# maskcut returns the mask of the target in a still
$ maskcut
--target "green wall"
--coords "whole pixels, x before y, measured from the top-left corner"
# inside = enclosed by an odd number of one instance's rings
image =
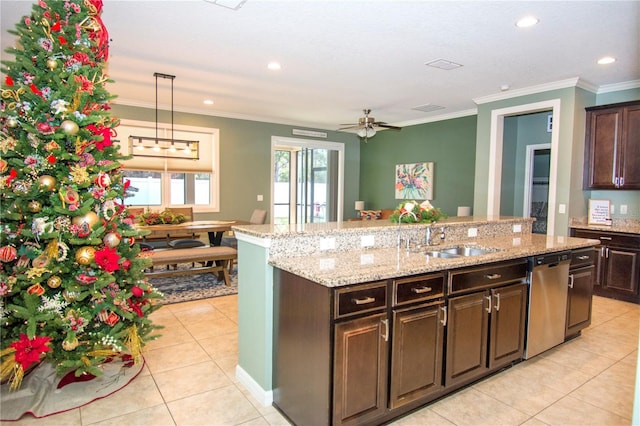
[[[220,211],[216,213],[201,213],[196,215],[198,219],[248,219],[255,208],[270,210],[271,202],[271,174],[270,153],[272,136],[279,136],[317,141],[328,141],[345,143],[345,191],[344,195],[345,217],[350,217],[353,213],[354,202],[358,197],[360,147],[358,139],[355,135],[348,133],[329,131],[327,139],[306,138],[292,135],[293,126],[196,114],[174,112],[174,124],[216,128],[220,130]],[[155,109],[140,108],[113,104],[112,111],[114,116],[121,119],[140,120],[155,123]],[[168,123],[172,122],[168,111],[160,111],[158,121]],[[263,195],[263,202],[256,201],[259,194]]]
[[[473,206],[473,185],[475,162],[476,115],[418,125],[406,127],[399,131],[387,130],[379,132],[366,143],[361,142],[360,159],[360,199],[365,201],[365,209],[386,209],[395,208],[402,200],[395,200],[395,164],[426,162],[434,162],[434,198],[432,204],[451,216],[457,213],[457,206]],[[353,209],[353,206],[346,206],[345,211],[349,213],[349,208]],[[356,212],[352,210],[351,215],[346,217],[354,216]]]

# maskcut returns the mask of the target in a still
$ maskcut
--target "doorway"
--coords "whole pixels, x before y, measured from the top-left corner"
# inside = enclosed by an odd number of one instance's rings
[[[275,137],[272,140],[272,200],[271,215],[274,224],[289,224],[318,223],[342,220],[344,159],[344,148],[342,144],[330,142],[321,142],[298,139]]]
[[[561,121],[560,108],[560,98],[551,100],[494,110],[491,111],[488,178],[487,195],[487,216],[493,216],[498,215],[500,211],[503,144],[504,124],[505,117],[544,111],[550,111],[553,116],[553,125],[551,131],[550,163],[549,170],[547,221],[547,235],[555,235],[555,216],[557,185],[558,157],[560,134],[559,130]]]
[[[525,185],[523,209],[523,217],[535,217],[536,219],[532,226],[532,233],[547,234],[548,203],[549,199],[549,171],[551,151],[551,144],[527,145],[525,179]]]

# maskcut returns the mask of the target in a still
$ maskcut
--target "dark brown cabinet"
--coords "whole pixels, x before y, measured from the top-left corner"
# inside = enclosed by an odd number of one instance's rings
[[[598,231],[573,228],[571,232],[572,236],[583,238],[599,239],[601,243],[597,248],[595,281],[593,290],[594,294],[598,295],[636,303],[640,303],[640,236],[616,232]]]
[[[448,299],[448,308],[449,318],[447,327],[445,381],[446,387],[456,386],[470,382],[496,369],[522,358],[524,350],[527,297],[526,270],[526,262],[523,260],[514,262],[506,262],[474,268],[467,268],[450,272],[449,295],[461,294]]]
[[[628,103],[600,106],[587,108],[584,183],[585,189],[640,189],[640,102],[630,102]]]
[[[443,365],[444,333],[447,320],[447,314],[443,299],[444,293],[444,273],[438,273],[422,276],[393,280],[392,285],[393,290],[392,331],[389,408],[394,409],[421,400],[426,402],[430,396],[434,395],[443,389],[442,372]]]
[[[578,250],[572,252],[572,256],[569,273],[569,283],[568,290],[565,338],[570,338],[576,336],[583,329],[590,325],[591,321],[591,315],[593,286],[595,279],[595,262],[597,251],[593,248]]]
[[[386,300],[387,288],[386,281],[337,289],[335,293],[335,304],[334,317],[336,321],[334,332],[333,377],[333,424],[338,425],[360,424],[372,421],[386,413],[387,403],[387,388],[389,325]]]
[[[336,324],[335,329],[335,342],[333,384],[334,394],[333,401],[334,407],[333,424],[360,424],[381,416],[386,412],[387,391],[386,380],[388,367],[387,356],[388,323],[385,313],[373,315]]]

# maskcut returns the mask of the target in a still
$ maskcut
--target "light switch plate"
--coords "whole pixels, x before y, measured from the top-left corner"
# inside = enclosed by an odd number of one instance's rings
[[[558,207],[558,213],[561,214],[565,214],[566,212],[566,204],[559,204]]]
[[[468,231],[468,237],[477,237],[478,233],[478,229],[476,228],[469,228]]]
[[[627,214],[628,212],[628,206],[623,204],[621,205],[620,206],[620,214]]]
[[[520,224],[514,224],[513,227],[513,231],[514,233],[518,233],[522,232],[522,225]]]
[[[257,201],[263,201],[263,195],[257,195]]]

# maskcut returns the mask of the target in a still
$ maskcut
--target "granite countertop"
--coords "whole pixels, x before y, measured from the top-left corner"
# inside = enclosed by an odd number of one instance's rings
[[[572,228],[599,231],[614,232],[640,235],[640,219],[613,219],[612,225],[598,225],[588,224],[586,218],[575,218],[570,221],[570,227]]]
[[[334,287],[437,271],[520,258],[559,251],[581,248],[597,245],[600,241],[568,237],[558,237],[533,234],[523,234],[517,237],[512,236],[473,240],[457,244],[449,242],[440,246],[431,246],[430,250],[462,245],[495,250],[491,253],[475,256],[452,258],[438,258],[427,256],[421,252],[395,248],[363,249],[346,252],[325,252],[312,255],[295,257],[291,256],[275,257],[268,260],[271,265],[328,287]]]

